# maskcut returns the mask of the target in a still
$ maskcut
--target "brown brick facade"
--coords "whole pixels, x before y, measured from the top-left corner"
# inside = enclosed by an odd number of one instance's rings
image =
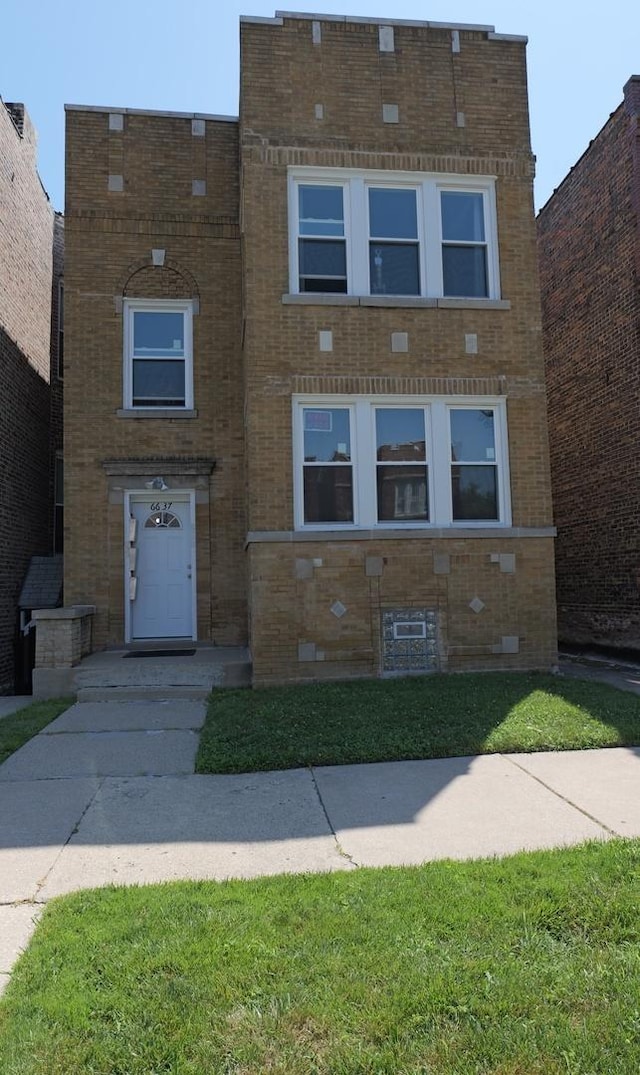
[[[50,357],[52,302],[52,256],[54,215],[36,169],[36,134],[23,105],[0,103],[0,369],[0,396],[2,400],[2,421],[0,425],[0,694],[13,691],[18,596],[31,555],[51,552],[52,542],[50,426],[51,422]]]
[[[436,608],[439,626],[439,667],[451,669],[549,666],[556,659],[552,540],[532,535],[552,523],[531,187],[533,167],[529,144],[523,43],[490,39],[485,32],[459,31],[460,53],[452,53],[452,30],[417,26],[394,26],[394,53],[381,53],[377,24],[286,18],[282,26],[243,23],[241,38],[241,153],[244,199],[245,355],[251,623],[251,643],[255,681],[380,674],[381,615],[386,608]],[[399,398],[503,396],[507,401],[513,522],[520,536],[472,534],[434,540],[431,532],[385,534],[386,540],[339,533],[311,542],[296,540],[293,521],[292,396]],[[412,308],[399,302],[380,307],[282,302],[288,290],[287,169],[304,165],[395,172],[453,173],[457,176],[495,175],[502,293],[511,308]],[[504,575],[494,561],[503,553],[515,553],[516,572]],[[393,332],[407,333],[407,353],[391,353],[390,340]],[[383,123],[382,104],[398,104],[399,124]],[[333,351],[319,354],[318,333],[331,331]],[[477,334],[478,354],[465,353],[465,335]],[[503,652],[502,638],[518,637],[518,653]],[[433,574],[440,553],[449,558],[446,574]],[[368,577],[366,564],[381,559],[380,576]],[[348,610],[338,619],[330,610],[336,600]],[[476,595],[483,603],[479,613],[468,607]],[[466,126],[456,126],[461,111]]]
[[[583,645],[591,643],[634,649],[640,648],[640,543],[636,508],[640,491],[637,463],[639,433],[637,403],[640,390],[640,313],[638,292],[640,203],[640,79],[634,78],[625,86],[625,99],[542,210],[537,221],[543,309],[544,347],[549,404],[552,475],[555,517],[558,528],[557,571],[559,634],[563,642]]]
[[[244,523],[240,276],[240,248],[238,226],[237,124],[203,119],[205,135],[193,135],[191,117],[122,113],[122,130],[111,130],[107,110],[68,110],[67,115],[66,303],[65,396],[65,603],[97,605],[93,636],[98,647],[124,641],[123,490],[144,490],[150,476],[134,461],[156,459],[155,475],[173,474],[170,487],[196,489],[197,637],[233,645],[246,640],[246,600],[243,557]],[[194,405],[192,417],[167,418],[123,412],[123,299],[193,299]],[[123,191],[109,192],[108,175],[123,175]],[[206,195],[192,195],[193,179],[206,181]],[[164,250],[164,265],[152,267],[152,249]],[[185,463],[188,473],[174,474],[181,460],[195,460],[200,464]]]
[[[65,601],[98,605],[95,629],[100,646],[124,639],[123,501],[155,473],[171,490],[196,488],[199,638],[223,644],[250,639],[255,683],[378,674],[384,670],[381,629],[385,610],[429,610],[437,622],[437,666],[444,669],[547,667],[556,660],[552,525],[532,196],[533,163],[529,143],[523,42],[472,29],[394,25],[393,52],[382,53],[377,23],[299,16],[269,21],[242,20],[240,124],[208,118],[125,112],[114,120],[106,110],[70,109],[67,114],[66,433],[68,536]],[[506,409],[509,479],[501,527],[296,529],[293,412],[301,400],[356,407],[365,400],[427,408],[448,404]],[[339,175],[440,176],[495,192],[501,287],[489,299],[370,300],[366,295],[290,295],[288,187],[295,168],[340,169]],[[194,333],[194,417],[133,416],[123,408],[123,303],[136,298],[197,299]],[[449,465],[446,444],[439,444],[439,481]],[[164,264],[154,264],[152,250],[164,250]]]

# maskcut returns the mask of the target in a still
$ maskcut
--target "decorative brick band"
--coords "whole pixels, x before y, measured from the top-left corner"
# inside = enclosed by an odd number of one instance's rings
[[[341,149],[330,147],[273,146],[265,145],[262,136],[253,132],[243,138],[243,156],[245,163],[252,161],[259,164],[284,167],[303,166],[366,169],[385,169],[408,172],[424,172],[455,173],[477,175],[516,176],[530,178],[535,175],[535,160],[529,152],[501,157],[495,156],[467,156],[453,154],[385,152]]]
[[[506,378],[502,376],[480,378],[430,377],[323,375],[297,375],[292,378],[292,390],[294,394],[385,395],[463,395],[494,396],[506,394]]]

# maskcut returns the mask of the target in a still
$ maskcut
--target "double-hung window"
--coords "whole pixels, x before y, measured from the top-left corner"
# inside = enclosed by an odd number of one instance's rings
[[[124,383],[124,407],[130,409],[189,409],[193,407],[192,318],[192,302],[187,300],[125,300],[124,313],[124,344],[125,360]]]
[[[370,294],[375,295],[420,295],[420,249],[418,235],[417,204],[418,191],[413,188],[398,189],[372,186],[368,188],[369,232]]]
[[[297,189],[298,207],[297,219],[298,225],[299,292],[345,293],[347,289],[346,249],[343,188],[338,185],[300,184]]]
[[[488,293],[488,271],[484,197],[482,193],[447,189],[442,189],[440,193],[442,242],[443,295],[455,297],[486,297]]]
[[[429,521],[429,508],[426,428],[427,416],[425,408],[375,407],[376,473],[377,522],[412,521],[424,523]]]
[[[290,287],[291,293],[338,293],[359,296],[471,299],[500,299],[500,295],[494,178],[490,177],[463,177],[453,175],[301,168],[289,169]]]
[[[449,411],[450,428],[452,511],[453,521],[486,520],[495,521],[498,517],[498,466],[496,458],[496,422],[494,409],[462,408],[451,407]]]
[[[294,400],[295,524],[297,529],[365,528],[470,527],[510,525],[510,513],[505,404],[503,400],[399,397],[323,397]]]
[[[328,407],[323,408],[303,407],[302,411],[304,524],[325,524],[329,523],[350,524],[354,522],[353,487],[353,469],[351,453],[351,435],[352,415],[350,407]]]

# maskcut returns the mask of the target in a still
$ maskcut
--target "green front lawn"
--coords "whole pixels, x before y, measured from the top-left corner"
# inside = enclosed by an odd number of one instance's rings
[[[72,697],[35,702],[18,711],[14,714],[0,719],[0,764],[5,761],[8,756],[16,751],[54,719],[67,709],[74,703]]]
[[[197,772],[244,772],[305,766],[473,755],[483,753],[607,747],[640,743],[640,698],[604,684],[543,674],[482,673],[461,675],[441,675],[393,680],[364,680],[248,690],[215,690],[211,697],[196,764]]]
[[[518,855],[509,859],[469,863],[440,862],[418,868],[370,870],[222,883],[187,883],[83,892],[51,903],[0,1004],[0,1069],[4,1075],[266,1075],[638,1075],[640,1060],[640,843],[619,841],[569,850]]]

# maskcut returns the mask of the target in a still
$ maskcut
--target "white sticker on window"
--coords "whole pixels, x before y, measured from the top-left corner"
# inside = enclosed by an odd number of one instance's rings
[[[310,432],[332,432],[332,414],[330,410],[316,410],[304,409],[304,430]],[[341,450],[346,451],[346,445]]]

